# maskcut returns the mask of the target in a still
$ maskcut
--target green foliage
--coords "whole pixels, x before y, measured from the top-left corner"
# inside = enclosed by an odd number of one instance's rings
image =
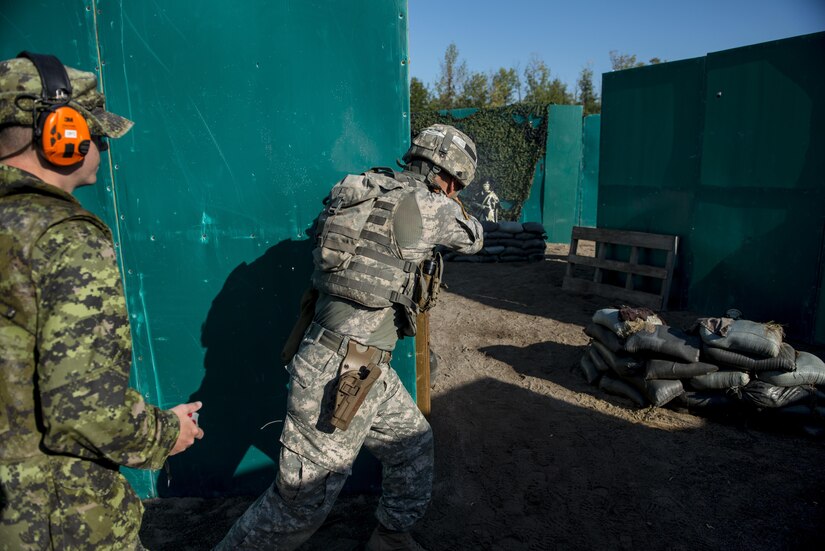
[[[415,77],[412,77],[410,81],[410,110],[412,113],[422,111],[429,109],[431,101],[430,93],[422,81]]]
[[[612,70],[615,71],[638,67],[645,66],[644,62],[637,61],[637,55],[621,54],[615,50],[611,50],[609,53]]]
[[[536,164],[544,155],[547,130],[547,106],[522,103],[497,108],[479,109],[469,116],[457,118],[448,111],[428,111],[412,113],[411,128],[413,136],[428,126],[438,123],[450,124],[468,134],[475,142],[478,152],[478,169],[473,183],[461,193],[461,200],[469,205],[481,201],[481,183],[487,180],[491,181],[494,189],[503,202],[511,203],[512,207],[502,211],[502,219],[516,221],[520,218],[522,207],[530,192]]]
[[[467,71],[466,64],[463,60],[459,62],[459,54],[458,49],[453,42],[447,48],[445,52],[444,59],[441,64],[441,73],[438,81],[435,86],[435,98],[433,102],[433,107],[440,109],[450,109],[458,106],[457,101],[462,90],[467,80]]]
[[[577,82],[578,92],[578,98],[583,107],[583,115],[586,116],[591,114],[600,113],[601,107],[600,99],[596,93],[593,81],[593,70],[588,67],[584,67],[581,72]]]
[[[517,91],[520,85],[519,79],[516,70],[512,68],[508,69],[500,68],[498,72],[493,75],[490,97],[490,107],[500,107],[514,103],[517,99]]]
[[[462,107],[484,107],[488,106],[490,99],[490,86],[488,76],[482,73],[473,73],[467,81],[464,87],[458,103]]]
[[[524,75],[526,83],[526,92],[524,101],[529,103],[546,104],[570,104],[574,102],[574,98],[567,90],[567,86],[558,78],[551,79],[551,72],[549,68],[539,57],[533,55],[524,71]]]

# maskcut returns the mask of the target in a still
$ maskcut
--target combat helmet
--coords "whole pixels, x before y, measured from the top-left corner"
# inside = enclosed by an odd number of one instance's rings
[[[413,139],[410,147],[403,157],[403,161],[407,163],[416,158],[426,159],[458,179],[465,188],[473,180],[477,164],[477,156],[475,144],[466,134],[449,125],[435,124],[424,129]]]

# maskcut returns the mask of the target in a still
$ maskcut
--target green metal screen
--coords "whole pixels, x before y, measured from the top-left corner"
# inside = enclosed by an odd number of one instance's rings
[[[781,322],[791,336],[825,343],[823,284],[823,244],[825,240],[825,124],[822,101],[825,95],[825,32],[715,53],[706,57],[604,74],[598,226],[679,235],[682,240],[671,302],[710,315],[720,315],[735,306],[749,319]]]
[[[256,491],[270,482],[284,413],[287,377],[278,356],[297,314],[299,296],[308,283],[311,247],[306,232],[330,187],[345,174],[378,165],[391,166],[409,144],[406,0],[352,0],[345,6],[324,0],[229,2],[181,0],[174,2],[50,1],[5,5],[0,20],[0,50],[4,60],[25,49],[58,55],[67,65],[100,70],[110,109],[137,122],[132,132],[112,145],[98,185],[77,194],[85,205],[103,216],[115,231],[133,330],[134,350],[133,382],[149,401],[165,407],[198,398],[205,403],[200,420],[208,436],[188,452],[170,460],[168,473],[130,472],[129,477],[142,496]],[[414,396],[415,389],[414,345],[410,338],[394,354],[394,365]]]

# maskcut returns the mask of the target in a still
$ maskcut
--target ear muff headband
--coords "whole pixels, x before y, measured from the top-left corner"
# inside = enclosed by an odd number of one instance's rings
[[[90,147],[91,137],[87,122],[80,112],[68,105],[72,92],[72,87],[64,66],[55,56],[39,54],[23,51],[18,56],[32,61],[39,73],[42,85],[41,97],[35,101],[33,119],[34,143],[46,160],[55,165],[62,166],[70,166],[82,162]]]

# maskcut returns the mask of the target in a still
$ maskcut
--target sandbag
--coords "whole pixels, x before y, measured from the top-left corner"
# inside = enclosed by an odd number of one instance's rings
[[[718,392],[708,391],[701,392],[687,391],[678,397],[678,402],[687,407],[689,411],[702,411],[707,412],[723,410],[730,410],[741,403],[737,396],[726,392],[716,391]]]
[[[618,336],[624,338],[642,329],[652,330],[652,327],[656,325],[663,325],[661,319],[654,315],[649,318],[645,321],[639,320],[631,322],[623,321],[620,317],[618,309],[610,308],[605,308],[595,312],[592,318],[592,321],[607,328],[614,332]]]
[[[480,221],[481,225],[485,234],[498,230],[499,224],[495,222],[489,221]]]
[[[746,386],[750,381],[750,377],[747,373],[739,371],[731,371],[725,370],[698,376],[687,379],[687,383],[690,388],[694,390],[719,390],[736,388]]]
[[[580,369],[586,381],[590,384],[596,384],[601,374],[593,364],[588,353],[585,353],[580,360]]]
[[[814,355],[806,352],[798,352],[796,360],[795,370],[790,372],[772,371],[757,373],[758,379],[776,386],[785,387],[789,387],[799,385],[820,385],[825,384],[825,363],[821,359]]]
[[[598,341],[592,341],[593,348],[597,350],[599,354],[614,372],[622,376],[632,376],[639,372],[643,369],[643,362],[635,358],[626,356],[621,356],[613,353]]]
[[[703,348],[702,355],[710,362],[720,365],[753,372],[776,371],[784,372],[793,371],[796,367],[796,352],[791,345],[781,342],[779,354],[775,357],[751,357],[743,353],[707,346]]]
[[[681,363],[669,360],[651,359],[646,362],[645,371],[645,379],[686,379],[717,372],[719,370],[718,366],[712,364],[699,362],[687,363]]]
[[[496,255],[501,253],[505,250],[505,246],[498,246],[494,245],[492,246],[485,246],[482,250],[487,252],[488,254],[492,255]]]
[[[541,223],[537,222],[525,222],[522,224],[524,232],[528,232],[541,235],[547,233],[544,227]]]
[[[598,341],[609,349],[612,353],[618,353],[624,350],[624,345],[617,335],[603,326],[592,322],[584,328],[584,333],[590,337]]]
[[[629,383],[638,389],[648,400],[654,407],[661,407],[683,393],[684,389],[681,381],[677,380],[649,380],[639,377],[624,378],[624,381]]]
[[[814,388],[804,386],[782,387],[777,386],[761,381],[754,380],[741,389],[742,400],[759,407],[776,408],[791,405],[806,399],[814,392]]]
[[[689,363],[698,362],[700,354],[700,340],[696,337],[688,335],[679,329],[662,325],[652,327],[653,331],[641,330],[631,335],[625,344],[625,350],[632,354],[652,354],[668,356]]]
[[[511,239],[514,235],[507,232],[499,231],[493,231],[489,232],[484,232],[484,239],[485,243],[496,240],[501,239]]]
[[[642,407],[646,405],[646,399],[638,390],[628,383],[613,377],[608,374],[604,374],[599,383],[599,389],[610,394],[621,396],[629,399],[639,406]]]
[[[588,354],[590,358],[591,362],[594,366],[599,372],[606,372],[610,370],[610,368],[600,354],[591,345],[588,349]]]
[[[764,324],[752,321],[738,319],[727,325],[724,331],[724,335],[713,332],[708,328],[707,320],[699,320],[699,327],[701,339],[707,346],[751,354],[763,357],[776,357],[779,353],[783,335],[780,325],[772,324]]]
[[[522,248],[526,250],[544,250],[546,247],[546,242],[542,239],[533,239],[529,240],[522,241]]]
[[[511,234],[515,234],[522,233],[524,230],[523,224],[518,222],[508,221],[502,221],[498,223],[498,231],[506,232]]]

